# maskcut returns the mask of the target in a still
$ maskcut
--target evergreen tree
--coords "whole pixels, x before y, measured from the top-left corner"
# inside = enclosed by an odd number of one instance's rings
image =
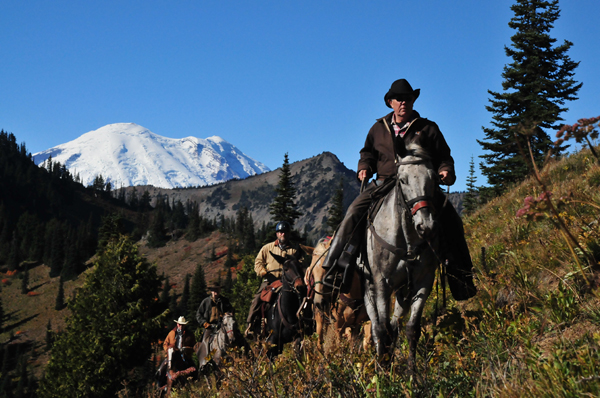
[[[139,200],[137,192],[137,188],[133,187],[129,198],[129,205],[133,210],[137,210],[139,207]]]
[[[170,284],[169,277],[167,276],[164,282],[162,292],[161,290],[160,299],[160,303],[166,306],[169,302],[170,298],[170,292],[171,288]]]
[[[179,229],[185,229],[188,221],[188,217],[186,216],[184,207],[181,201],[179,200],[174,203],[173,211],[172,216],[172,221],[174,228]]]
[[[475,185],[476,180],[474,160],[472,155],[469,170],[469,175],[467,179],[467,192],[463,200],[463,205],[465,212],[469,213],[473,211],[477,208],[478,202],[478,191]]]
[[[172,294],[170,295],[169,302],[169,313],[173,318],[177,319],[179,315],[177,301],[177,296],[175,290],[172,290]]]
[[[180,315],[187,316],[188,310],[188,304],[190,296],[190,282],[191,276],[190,274],[186,274],[184,282],[184,285],[179,305],[178,312]]]
[[[26,295],[29,291],[28,287],[29,283],[29,271],[28,266],[26,263],[25,266],[24,270],[22,274],[21,285],[21,293]]]
[[[201,219],[199,214],[198,205],[196,202],[190,203],[189,217],[189,221],[187,226],[185,238],[191,242],[196,241],[200,236],[201,223]]]
[[[231,303],[235,310],[236,314],[248,314],[251,302],[261,283],[261,278],[257,276],[254,267],[255,260],[254,256],[248,255],[243,257],[243,268],[237,272],[236,279],[232,287],[230,297]]]
[[[4,329],[4,319],[5,317],[3,304],[0,296],[0,331],[1,333]]]
[[[565,40],[563,44],[553,48],[556,39],[550,37],[549,33],[560,13],[557,0],[518,0],[510,7],[515,14],[508,25],[517,32],[511,37],[512,47],[505,47],[506,54],[513,62],[505,66],[502,74],[503,80],[503,93],[488,91],[491,96],[490,103],[486,108],[492,115],[492,128],[483,128],[485,140],[477,142],[489,153],[479,156],[485,161],[479,164],[491,187],[482,190],[486,197],[500,194],[506,190],[508,185],[524,179],[529,173],[530,163],[528,156],[522,156],[521,151],[528,152],[527,141],[531,145],[536,163],[541,163],[547,153],[552,147],[552,142],[544,129],[559,129],[557,122],[563,120],[559,115],[568,109],[563,104],[568,100],[574,100],[582,84],[577,84],[573,78],[578,62],[573,62],[567,54],[573,43]],[[528,134],[518,134],[519,125],[530,131]]]
[[[19,243],[17,231],[13,231],[13,237],[11,243],[10,250],[8,258],[8,270],[13,271],[18,268],[20,262]]]
[[[118,240],[120,236],[124,231],[122,217],[118,214],[114,213],[107,216],[102,217],[100,227],[98,233],[98,240],[97,249],[99,253],[103,251],[106,246],[111,242]],[[91,225],[91,220],[89,222]]]
[[[294,202],[296,195],[296,189],[293,183],[289,163],[288,154],[286,153],[284,157],[284,161],[282,166],[278,185],[275,190],[276,196],[270,206],[270,212],[273,222],[286,221],[293,227],[296,219],[300,217],[303,214],[297,210],[297,206]]]
[[[64,287],[63,285],[64,283],[62,275],[59,279],[59,283],[58,290],[55,302],[55,310],[59,311],[63,309],[65,307],[64,296]]]
[[[49,263],[50,267],[50,277],[55,277],[61,274],[65,259],[65,234],[64,227],[58,220],[54,223],[50,223],[50,259]]]
[[[207,285],[205,280],[205,276],[203,268],[201,264],[198,264],[192,279],[191,287],[190,292],[190,297],[188,303],[188,313],[189,319],[196,319],[196,312],[202,301],[207,295]]]
[[[58,336],[54,344],[51,356],[38,391],[39,397],[100,397],[115,396],[128,374],[144,364],[152,352],[152,345],[164,314],[158,315],[155,301],[158,296],[159,279],[156,273],[156,267],[139,254],[137,247],[128,239],[124,237],[118,241],[109,244],[96,260],[92,270],[70,304],[71,316],[67,318],[66,331]]]
[[[228,298],[232,297],[231,296],[233,283],[232,273],[231,268],[228,268],[227,271],[225,280],[222,285],[223,295]]]
[[[16,389],[15,394],[15,398],[25,398],[25,390],[28,382],[27,361],[25,355],[21,355],[17,362],[18,380]]]
[[[149,193],[146,189],[140,198],[139,203],[139,210],[142,211],[147,211],[151,209],[151,198]]]
[[[342,177],[332,199],[332,204],[329,210],[328,215],[327,224],[331,233],[333,233],[341,223],[344,217],[344,207],[343,202],[344,198],[343,187],[343,177]]]
[[[254,224],[252,214],[248,212],[248,217],[246,223],[245,228],[243,232],[243,236],[242,241],[243,241],[244,253],[248,254],[256,252],[256,238],[254,230]]]
[[[99,194],[103,192],[105,188],[105,181],[102,175],[100,174],[94,178],[92,185],[92,189],[97,193],[95,194]]]
[[[232,241],[230,239],[228,246],[226,259],[224,265],[227,268],[233,267],[237,265],[237,263],[234,258],[233,256],[234,252],[234,245]]]
[[[166,234],[165,221],[165,215],[163,209],[158,209],[155,213],[154,218],[151,225],[148,238],[148,246],[154,248],[165,246],[168,239]]]
[[[73,278],[77,275],[79,266],[79,253],[81,252],[81,248],[78,244],[78,240],[74,228],[70,228],[67,238],[65,253],[65,258],[61,273],[61,275],[64,279],[69,280]]]
[[[46,351],[48,351],[52,348],[53,338],[53,332],[51,326],[51,321],[49,318],[46,328],[45,342],[46,344]]]

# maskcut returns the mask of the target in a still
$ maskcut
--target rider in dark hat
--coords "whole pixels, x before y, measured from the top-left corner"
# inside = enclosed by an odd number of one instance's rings
[[[196,315],[196,318],[200,326],[204,327],[206,338],[211,333],[215,325],[218,324],[226,313],[233,313],[233,308],[227,298],[220,295],[221,287],[218,283],[214,283],[208,286],[208,290],[210,291],[210,295],[203,300],[198,308]]]
[[[350,268],[354,263],[365,232],[366,214],[371,204],[373,192],[380,187],[378,192],[385,191],[385,186],[393,187],[396,176],[396,155],[409,144],[415,143],[422,147],[432,159],[434,169],[439,175],[439,183],[452,186],[456,179],[453,160],[450,149],[436,123],[422,117],[412,108],[420,93],[420,89],[414,89],[406,79],[400,79],[393,82],[384,99],[386,106],[393,109],[391,113],[377,120],[368,133],[364,146],[360,151],[357,176],[359,180],[366,183],[372,176],[378,175],[355,200],[349,207],[344,219],[335,235],[323,267],[328,268],[334,266],[346,269],[343,287],[349,283],[348,276],[352,275]],[[458,301],[472,297],[476,291],[471,275],[472,263],[466,243],[461,219],[450,202],[444,203],[445,195],[439,189],[436,207],[442,210],[439,218],[443,236],[447,238],[442,243],[443,256],[451,260],[447,272],[456,276],[449,284],[453,295]]]
[[[247,320],[248,326],[245,333],[246,337],[252,337],[254,330],[259,331],[259,325],[255,325],[257,320],[256,318],[261,306],[260,293],[271,283],[280,278],[281,265],[277,261],[271,254],[272,253],[281,257],[294,256],[298,261],[302,262],[304,253],[298,245],[290,241],[290,235],[292,231],[291,226],[287,221],[279,221],[275,229],[277,240],[263,246],[256,258],[255,263],[255,271],[258,276],[262,278],[262,282],[251,304]]]

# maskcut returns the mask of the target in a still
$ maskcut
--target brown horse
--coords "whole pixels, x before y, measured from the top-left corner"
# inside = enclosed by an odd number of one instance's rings
[[[322,350],[324,336],[328,323],[326,319],[333,318],[335,329],[340,339],[344,334],[352,343],[357,341],[362,324],[369,320],[363,298],[364,292],[359,275],[355,272],[349,293],[341,293],[337,290],[324,294],[323,285],[327,272],[322,266],[332,239],[325,238],[320,240],[313,252],[311,264],[304,275],[307,286],[311,286],[314,293],[316,332],[318,336],[318,348]],[[366,351],[371,339],[370,321],[364,325],[364,334],[362,346]]]

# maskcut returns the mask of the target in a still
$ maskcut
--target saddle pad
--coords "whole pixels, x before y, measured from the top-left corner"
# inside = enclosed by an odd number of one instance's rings
[[[276,280],[264,288],[260,295],[260,299],[265,302],[270,303],[273,298],[273,293],[279,289],[282,285],[282,281],[280,280]]]

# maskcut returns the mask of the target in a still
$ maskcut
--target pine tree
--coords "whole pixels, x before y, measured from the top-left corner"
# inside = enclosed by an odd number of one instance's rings
[[[16,270],[20,262],[19,243],[17,231],[13,231],[13,237],[11,242],[10,251],[8,257],[8,270],[12,271]]]
[[[48,351],[52,348],[53,338],[53,333],[51,325],[51,321],[49,318],[46,328],[45,342],[46,344],[46,351]]]
[[[222,291],[223,289],[223,295],[228,298],[232,297],[231,296],[233,283],[232,273],[231,268],[228,268],[227,271],[225,281],[223,282],[223,286]]]
[[[103,251],[106,246],[111,242],[118,240],[120,236],[124,231],[122,217],[118,214],[114,213],[109,215],[102,217],[100,227],[98,233],[98,240],[97,249],[99,253]],[[91,226],[91,220],[87,223]]]
[[[190,292],[190,298],[188,302],[188,311],[189,319],[196,319],[196,312],[202,301],[207,295],[207,285],[205,280],[205,276],[203,268],[201,264],[198,264],[192,279],[191,287]]]
[[[474,160],[472,155],[469,170],[469,175],[467,179],[467,192],[463,200],[463,205],[465,212],[469,213],[475,210],[478,204],[478,191],[475,185],[476,180]]]
[[[506,54],[513,62],[505,66],[502,74],[503,80],[503,93],[488,91],[491,96],[490,103],[486,108],[492,115],[492,128],[483,128],[485,140],[477,142],[489,153],[479,156],[485,161],[479,164],[491,187],[482,190],[486,197],[502,194],[509,185],[523,179],[529,174],[530,162],[528,156],[523,156],[522,152],[528,153],[528,140],[531,145],[536,163],[541,164],[546,154],[552,147],[552,142],[545,129],[557,130],[560,126],[556,123],[564,119],[559,116],[569,108],[564,107],[565,101],[577,99],[576,95],[583,84],[577,84],[573,78],[575,69],[579,63],[571,60],[567,53],[573,44],[566,39],[562,45],[552,47],[557,40],[550,37],[549,33],[560,14],[557,0],[518,0],[510,7],[515,14],[508,25],[517,32],[511,37],[512,47],[505,47]],[[519,130],[529,130],[529,134],[519,134]]]
[[[160,303],[164,305],[168,305],[170,298],[170,292],[171,288],[170,284],[169,277],[167,276],[164,282],[162,292],[161,290],[160,299]]]
[[[66,241],[65,254],[65,258],[63,266],[61,271],[61,275],[65,280],[69,280],[75,277],[77,274],[79,266],[79,255],[81,251],[81,247],[78,247],[78,240],[74,228],[70,228]]]
[[[176,290],[172,290],[169,300],[169,314],[175,319],[177,319],[180,314],[178,311],[177,299],[177,295],[175,291]]]
[[[155,265],[151,265],[139,252],[134,243],[124,237],[118,241],[109,244],[96,260],[92,269],[87,275],[84,283],[70,302],[71,315],[67,318],[66,331],[58,335],[53,347],[51,357],[38,391],[39,397],[100,397],[115,396],[129,373],[143,366],[152,353],[152,345],[164,314],[158,315],[156,304],[159,282]]]
[[[231,290],[231,303],[235,310],[236,314],[248,314],[251,302],[261,283],[261,278],[259,278],[254,270],[254,256],[246,255],[243,259],[243,268],[237,272],[236,279]]]
[[[243,240],[244,253],[249,254],[255,252],[256,248],[256,238],[254,230],[254,224],[252,214],[248,212],[248,216],[243,234]]]
[[[234,245],[232,241],[231,240],[228,242],[228,246],[226,259],[224,265],[227,268],[233,267],[237,265],[237,263],[233,256],[234,252]]]
[[[190,282],[191,276],[190,274],[186,274],[184,282],[184,285],[179,305],[178,312],[181,315],[187,316],[188,310],[188,304],[190,296]]]
[[[142,211],[147,211],[151,209],[151,198],[149,193],[148,190],[145,190],[140,198],[139,203],[139,210]]]
[[[187,240],[191,242],[196,241],[200,237],[201,221],[200,214],[199,216],[198,206],[196,202],[192,202],[189,207],[189,221],[187,227],[185,236]]]
[[[3,304],[1,298],[0,299],[0,331],[1,333],[4,329],[4,319],[5,317]]]
[[[275,190],[276,196],[270,206],[270,213],[274,222],[286,221],[293,227],[296,219],[300,217],[303,214],[297,210],[297,206],[294,202],[296,195],[296,189],[293,183],[289,163],[288,154],[286,153],[284,157],[284,161],[282,166],[278,185]]]
[[[162,208],[156,210],[150,229],[148,239],[148,246],[154,248],[165,246],[168,239],[166,234],[165,223],[165,214]]]
[[[28,266],[26,263],[25,266],[23,273],[22,271],[21,288],[21,293],[26,295],[29,291],[28,287],[29,283],[29,271]]]
[[[338,187],[332,199],[332,204],[329,210],[329,216],[327,220],[327,224],[331,233],[333,233],[341,223],[344,217],[344,207],[343,202],[344,198],[343,189],[343,176],[340,180]]]
[[[59,311],[63,309],[65,307],[64,298],[64,287],[63,285],[64,283],[62,275],[59,279],[59,283],[58,290],[55,302],[55,310]]]

